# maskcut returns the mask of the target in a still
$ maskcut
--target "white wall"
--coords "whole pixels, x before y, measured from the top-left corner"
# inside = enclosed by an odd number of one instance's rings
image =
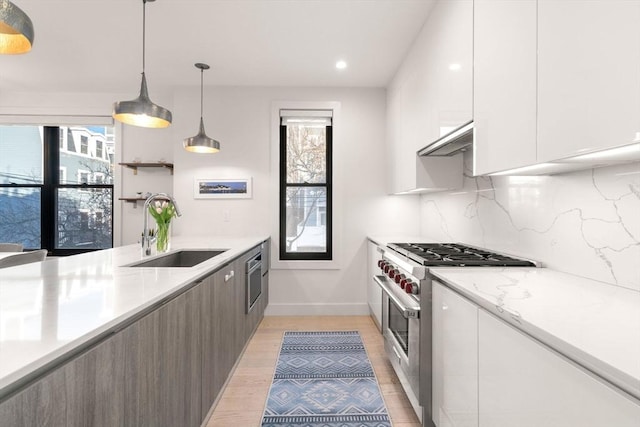
[[[141,169],[136,176],[131,169],[116,167],[115,210],[115,246],[138,242],[142,227],[142,205],[117,201],[119,196],[134,196],[136,192],[168,192],[175,196],[184,215],[174,221],[174,235],[275,236],[271,219],[277,212],[277,194],[270,185],[272,174],[279,173],[271,167],[271,127],[278,124],[271,121],[272,103],[279,101],[299,101],[338,102],[341,106],[341,128],[334,142],[336,169],[334,187],[339,190],[340,225],[338,245],[340,256],[337,269],[315,270],[271,270],[270,314],[366,314],[366,236],[370,234],[415,234],[418,218],[418,197],[388,197],[385,191],[386,182],[384,141],[385,129],[385,89],[315,88],[246,88],[225,87],[205,89],[205,124],[208,135],[221,141],[222,150],[214,155],[197,155],[183,151],[182,140],[197,133],[200,110],[199,86],[177,88],[172,92],[155,89],[151,94],[153,101],[171,110],[174,118],[172,126],[165,130],[146,129],[117,124],[117,162],[138,159],[151,162],[163,159],[176,164],[174,176],[164,169]],[[4,92],[0,98],[0,114],[59,115],[81,115],[110,116],[113,102],[133,98],[138,94],[76,93],[57,93],[41,94]],[[193,198],[193,181],[195,177],[226,177],[250,176],[253,180],[253,198],[248,200],[197,200]],[[229,212],[229,221],[224,220],[224,212]]]
[[[640,162],[549,176],[517,177],[471,177],[471,155],[466,153],[464,188],[460,191],[429,194],[421,196],[421,231],[424,236],[440,241],[457,241],[540,260],[546,267],[633,289],[640,290]]]
[[[199,119],[199,88],[182,88],[174,97],[173,156],[175,164],[173,192],[184,214],[175,221],[174,234],[223,235],[227,236],[268,235],[277,240],[272,220],[277,214],[278,189],[271,184],[279,170],[273,168],[271,138],[272,126],[279,126],[272,119],[272,104],[280,101],[319,102],[340,102],[340,120],[334,127],[334,188],[339,208],[337,239],[334,243],[339,249],[338,269],[272,269],[269,314],[367,314],[366,293],[366,235],[384,232],[408,233],[416,231],[418,220],[417,198],[388,197],[385,193],[386,180],[384,148],[385,122],[385,89],[309,88],[249,88],[231,87],[209,88],[205,90],[205,125],[207,134],[221,142],[221,152],[211,155],[199,155],[183,151],[181,140],[196,133]],[[232,178],[252,176],[254,196],[248,200],[213,200],[193,199],[194,178]],[[225,222],[225,211],[230,219]]]

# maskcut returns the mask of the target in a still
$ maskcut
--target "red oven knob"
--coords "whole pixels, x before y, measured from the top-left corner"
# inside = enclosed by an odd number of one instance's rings
[[[393,267],[389,264],[387,262],[384,266],[383,270],[385,274],[389,272],[392,268]]]
[[[419,294],[419,286],[417,283],[413,283],[410,289],[408,291],[405,287],[405,291],[408,293],[414,294],[415,295]]]
[[[413,293],[413,289],[416,285],[415,284],[412,280],[407,280],[407,281],[404,288],[405,292],[409,294]]]
[[[395,282],[399,284],[402,280],[406,278],[407,277],[403,274],[396,274],[395,279],[394,277]]]
[[[389,278],[393,279],[391,280],[395,279],[396,275],[399,273],[397,269],[391,269],[388,273]]]
[[[402,289],[405,289],[407,283],[410,282],[410,279],[402,279],[399,284]]]
[[[383,267],[386,263],[385,261],[381,259],[382,260],[378,260],[377,264],[379,268],[383,268]]]

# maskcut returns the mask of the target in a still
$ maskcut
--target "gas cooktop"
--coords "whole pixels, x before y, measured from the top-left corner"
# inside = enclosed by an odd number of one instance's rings
[[[389,243],[388,247],[414,261],[424,266],[497,266],[520,267],[536,267],[535,263],[524,259],[520,259],[482,249],[455,243]]]

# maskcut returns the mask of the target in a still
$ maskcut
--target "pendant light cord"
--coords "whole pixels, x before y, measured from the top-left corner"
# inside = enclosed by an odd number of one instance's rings
[[[142,33],[143,31],[142,38],[142,72],[144,75],[145,69],[145,50],[146,24],[146,4],[147,0],[143,0],[143,18]]]
[[[204,69],[201,68],[201,120],[203,117],[203,75]]]

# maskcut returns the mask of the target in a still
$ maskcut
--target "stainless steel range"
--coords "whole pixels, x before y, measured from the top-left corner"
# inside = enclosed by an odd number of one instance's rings
[[[462,267],[471,266],[526,267],[539,266],[536,262],[457,243],[391,243],[381,250],[382,258],[378,263],[380,270],[373,278],[382,289],[383,299],[382,330],[386,353],[416,413],[425,427],[434,427],[432,419],[432,335],[432,296],[430,267]]]

